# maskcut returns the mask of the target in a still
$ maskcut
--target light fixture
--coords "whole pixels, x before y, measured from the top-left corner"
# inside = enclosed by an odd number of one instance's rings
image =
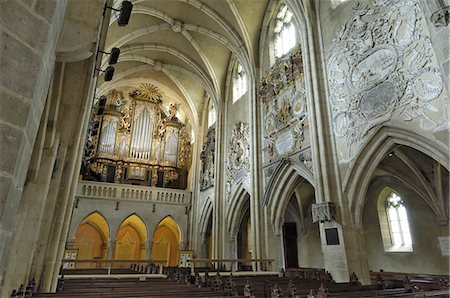
[[[121,12],[120,13],[118,19],[118,25],[121,27],[123,27],[127,25],[129,21],[131,14],[133,6],[133,4],[129,1],[123,1],[121,4],[121,9],[116,9],[112,7],[106,6],[109,8],[115,11]]]
[[[116,47],[115,47],[111,49],[111,52],[107,53],[109,52],[99,51],[100,52],[109,55],[110,55],[108,62],[109,65],[112,65],[117,63],[120,53],[120,49]]]
[[[121,203],[117,202],[116,203],[116,208],[115,209],[116,211],[119,210],[119,204]]]

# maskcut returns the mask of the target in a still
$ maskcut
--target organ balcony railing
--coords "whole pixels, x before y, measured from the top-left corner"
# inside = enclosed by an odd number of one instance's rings
[[[185,205],[187,206],[191,204],[191,192],[182,190],[154,187],[120,184],[86,181],[79,181],[78,184],[76,194],[76,198],[101,199],[119,201],[143,201],[153,203],[157,203],[181,205]]]

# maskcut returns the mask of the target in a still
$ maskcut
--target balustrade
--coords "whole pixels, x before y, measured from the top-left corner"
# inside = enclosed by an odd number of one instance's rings
[[[80,181],[77,188],[76,197],[81,198],[106,199],[110,199],[118,201],[123,200],[143,201],[164,203],[171,204],[189,205],[191,202],[191,192],[182,190],[161,188],[154,187],[140,186],[119,184],[115,184],[100,182],[84,181]]]

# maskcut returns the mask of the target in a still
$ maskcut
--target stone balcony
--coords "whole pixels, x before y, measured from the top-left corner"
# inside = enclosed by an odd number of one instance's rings
[[[101,182],[85,181],[79,181],[77,187],[76,198],[91,199],[99,199],[119,201],[136,201],[160,204],[189,205],[191,204],[191,192],[177,189],[162,188],[154,187],[142,186],[123,184],[117,184]]]

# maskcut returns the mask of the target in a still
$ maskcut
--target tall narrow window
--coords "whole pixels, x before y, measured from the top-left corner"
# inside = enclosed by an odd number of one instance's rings
[[[405,247],[403,246],[412,247],[412,242],[408,220],[406,209],[403,201],[400,196],[394,193],[391,193],[386,202],[386,210],[389,223],[389,227],[391,235],[392,245],[394,247]]]
[[[286,5],[282,5],[277,15],[274,30],[274,39],[275,57],[278,58],[282,56],[295,46],[296,42],[296,37],[295,28],[292,19],[292,13],[288,9]]]
[[[215,109],[213,104],[211,103],[209,107],[208,114],[208,127],[210,127],[215,123],[216,119]]]
[[[247,76],[242,67],[241,64],[238,64],[234,77],[233,84],[233,103],[235,102],[244,95],[247,91]]]

